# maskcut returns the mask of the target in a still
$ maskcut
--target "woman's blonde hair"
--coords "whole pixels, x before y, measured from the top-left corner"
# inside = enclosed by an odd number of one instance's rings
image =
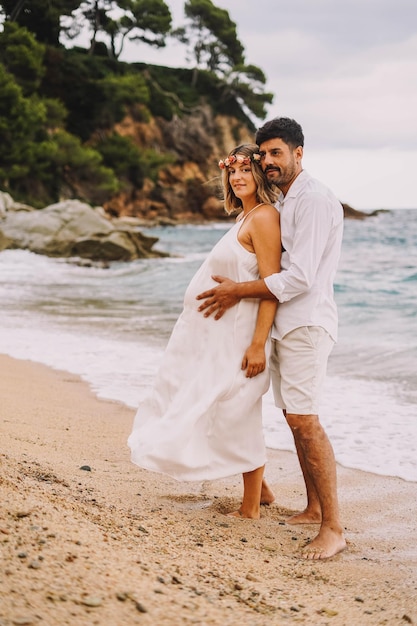
[[[274,204],[278,198],[279,192],[278,188],[270,188],[261,167],[260,162],[259,147],[255,144],[243,144],[234,148],[229,154],[227,158],[219,162],[219,166],[223,169],[222,176],[222,181],[224,197],[224,203],[225,211],[229,214],[242,207],[242,202],[234,193],[229,180],[229,168],[236,160],[230,158],[237,155],[241,155],[248,158],[257,189],[256,196],[259,203],[263,202],[270,204]]]

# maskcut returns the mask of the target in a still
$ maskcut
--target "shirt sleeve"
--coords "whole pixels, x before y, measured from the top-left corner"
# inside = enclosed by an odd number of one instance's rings
[[[288,301],[310,289],[315,280],[320,263],[327,244],[333,223],[333,213],[331,203],[324,195],[318,192],[309,192],[302,195],[299,199],[295,214],[294,238],[292,248],[289,252],[289,267],[279,273],[272,274],[264,279],[267,287],[280,302]]]

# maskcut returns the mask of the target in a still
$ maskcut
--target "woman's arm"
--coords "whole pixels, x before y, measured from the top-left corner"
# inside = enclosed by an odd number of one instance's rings
[[[255,213],[245,229],[244,236],[249,238],[257,259],[260,277],[263,278],[280,271],[281,249],[281,239],[279,217],[279,213],[273,206],[265,205],[261,210]],[[246,377],[253,377],[265,370],[266,364],[265,346],[275,315],[278,301],[265,299],[260,301],[256,325],[251,344],[247,349],[242,360],[242,369],[246,370]]]

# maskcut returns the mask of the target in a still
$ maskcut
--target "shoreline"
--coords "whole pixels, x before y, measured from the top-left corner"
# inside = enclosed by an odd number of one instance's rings
[[[338,466],[339,496],[348,549],[327,562],[309,562],[297,558],[297,548],[314,535],[314,526],[285,526],[285,517],[304,506],[304,489],[296,454],[268,448],[267,478],[276,493],[276,503],[263,508],[260,521],[226,519],[222,514],[239,504],[242,491],[241,476],[205,483],[181,483],[141,469],[131,463],[126,442],[136,410],[117,402],[99,399],[79,376],[0,354],[0,405],[2,456],[0,515],[2,571],[0,575],[0,626],[16,624],[117,624],[231,626],[241,623],[257,626],[286,623],[342,626],[417,623],[417,551],[414,538],[417,484],[400,478],[382,476]]]

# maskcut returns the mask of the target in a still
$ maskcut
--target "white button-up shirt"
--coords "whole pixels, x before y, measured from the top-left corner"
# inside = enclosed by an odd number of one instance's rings
[[[283,251],[281,262],[281,272],[265,278],[266,285],[279,301],[271,337],[279,340],[292,330],[302,326],[319,326],[324,328],[336,342],[337,338],[338,317],[334,294],[333,285],[340,255],[343,232],[343,209],[341,204],[330,190],[303,170],[297,177],[284,197],[282,192],[277,204],[281,219],[281,232]]]

